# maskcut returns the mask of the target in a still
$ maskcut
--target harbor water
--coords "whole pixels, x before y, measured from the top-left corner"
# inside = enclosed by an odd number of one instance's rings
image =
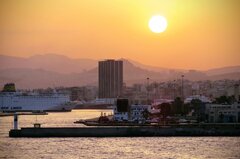
[[[121,138],[9,138],[8,135],[9,130],[13,127],[13,117],[9,116],[10,117],[0,117],[0,158],[12,158],[16,159],[23,158],[50,158],[74,159],[77,158],[103,158],[107,159],[118,158],[145,158],[149,159],[160,158],[195,158],[200,159],[211,158],[222,159],[229,158],[240,159],[240,137],[141,137],[127,138],[129,137]],[[108,114],[113,113],[109,110],[75,110],[71,112],[51,113],[47,115],[25,115],[19,116],[19,127],[32,127],[33,123],[37,122],[42,124],[43,127],[74,127],[85,126],[80,124],[75,124],[72,122],[82,119],[87,119],[100,116],[101,112]]]

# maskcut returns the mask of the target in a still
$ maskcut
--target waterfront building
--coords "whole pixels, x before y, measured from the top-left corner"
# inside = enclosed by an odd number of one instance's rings
[[[117,121],[133,121],[144,122],[145,120],[144,112],[145,113],[150,112],[151,110],[151,105],[135,104],[129,104],[128,99],[117,99],[117,101],[115,105],[114,112],[114,120]]]
[[[117,60],[106,60],[104,61],[99,61],[98,66],[98,70],[99,80],[98,78],[99,86],[99,98],[114,98],[121,97],[123,88],[123,61]]]
[[[151,105],[133,104],[135,105],[131,105],[130,110],[130,120],[132,121],[136,121],[140,122],[142,121],[144,122],[146,120],[144,114],[145,113],[147,113],[151,111]]]
[[[235,84],[234,87],[234,92],[235,102],[232,104],[207,104],[206,107],[206,113],[209,122],[214,122],[214,123],[218,122],[229,123],[240,123],[240,111],[239,94],[239,84]]]
[[[130,112],[129,102],[128,99],[117,99],[115,104],[114,111],[114,120],[117,121],[127,121],[129,120]]]
[[[240,123],[240,103],[237,103],[237,102],[233,104],[206,104],[206,114],[208,122],[213,123]]]

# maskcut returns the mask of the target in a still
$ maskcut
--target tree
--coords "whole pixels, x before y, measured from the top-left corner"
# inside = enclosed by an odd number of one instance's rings
[[[164,123],[165,123],[166,119],[166,117],[170,115],[171,109],[171,105],[168,103],[164,103],[160,104],[160,115],[162,115]]]
[[[221,96],[217,98],[216,98],[214,102],[214,103],[219,104],[231,104],[235,102],[235,97],[233,96]]]
[[[183,115],[187,115],[190,111],[191,104],[187,103],[185,104],[183,104],[182,109],[182,113]]]
[[[180,97],[176,97],[178,98],[175,98],[174,102],[172,104],[172,108],[171,111],[172,109],[172,114],[183,114],[183,102]]]
[[[142,113],[143,118],[146,120],[149,118],[150,114],[146,108]]]
[[[201,100],[197,99],[192,99],[191,102],[191,106],[194,110],[197,117],[198,122],[199,121],[201,117],[201,110],[203,106],[203,102]]]

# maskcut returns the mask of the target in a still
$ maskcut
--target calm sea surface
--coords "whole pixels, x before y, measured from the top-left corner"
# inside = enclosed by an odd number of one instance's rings
[[[21,158],[25,159],[42,158],[46,159],[57,158],[63,159],[88,158],[104,158],[108,159],[121,158],[127,159],[130,158],[144,158],[148,159],[163,158],[194,158],[199,159],[203,158],[206,159],[210,158],[223,159],[229,158],[240,159],[240,137],[154,137],[122,138],[8,138],[8,131],[13,127],[13,117],[0,117],[0,158],[14,158],[18,159]],[[48,115],[34,116],[19,116],[19,127],[31,126],[36,121],[44,124],[41,126],[84,126],[77,124],[73,124],[74,121],[81,119],[93,118],[99,116],[101,112],[112,113],[108,110],[74,110],[76,111],[61,113],[49,113]]]

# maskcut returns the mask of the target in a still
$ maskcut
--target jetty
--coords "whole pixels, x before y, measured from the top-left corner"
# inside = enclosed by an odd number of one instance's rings
[[[46,112],[17,112],[18,115],[48,115],[48,113]],[[13,115],[17,113],[13,112],[0,112],[0,117],[15,116]]]
[[[234,136],[240,136],[240,125],[224,125],[212,126],[208,125],[202,126],[148,126],[109,126],[87,127],[41,127],[39,124],[34,127],[27,127],[19,129],[12,129],[9,133],[9,137],[155,137],[178,136]]]
[[[206,123],[202,124],[172,125],[156,125],[146,124],[136,125],[138,124],[130,125],[121,125],[114,123],[104,125],[103,123],[96,124],[96,120],[92,126],[78,127],[41,127],[41,123],[35,123],[33,127],[25,127],[18,129],[18,115],[16,112],[14,115],[14,128],[9,131],[9,137],[34,137],[38,138],[43,137],[151,137],[182,136],[240,136],[240,124],[223,124],[225,123],[219,124],[214,124]]]

